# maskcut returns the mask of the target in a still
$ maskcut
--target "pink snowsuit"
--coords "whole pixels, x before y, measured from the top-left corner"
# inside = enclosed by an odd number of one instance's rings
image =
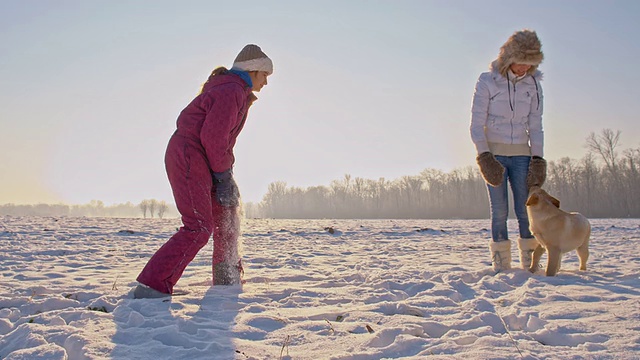
[[[211,171],[222,172],[232,168],[234,161],[233,149],[237,138],[245,123],[249,106],[256,99],[247,83],[238,76],[231,73],[224,73],[210,77],[203,90],[181,113],[177,120],[177,129],[169,141],[165,156],[165,164],[168,177],[178,209],[182,217],[183,226],[154,254],[137,278],[138,282],[161,292],[171,294],[174,286],[181,276],[186,267],[193,259],[201,248],[205,246],[213,233],[214,250],[213,255],[213,266],[224,261],[230,261],[229,254],[237,253],[237,242],[239,234],[239,221],[236,207],[223,207],[216,199]]]

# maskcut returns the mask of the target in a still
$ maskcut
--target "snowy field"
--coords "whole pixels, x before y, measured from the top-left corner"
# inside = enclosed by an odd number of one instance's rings
[[[0,217],[0,359],[314,359],[640,359],[640,219],[592,219],[591,255],[586,272],[579,272],[575,251],[565,255],[559,276],[551,278],[517,269],[497,274],[491,272],[488,252],[489,220],[246,220],[243,225],[245,285],[226,287],[209,287],[211,244],[201,251],[176,287],[187,294],[167,299],[131,299],[137,274],[155,250],[170,237],[179,225],[179,220],[9,217]],[[511,235],[515,237],[515,222],[510,222]]]

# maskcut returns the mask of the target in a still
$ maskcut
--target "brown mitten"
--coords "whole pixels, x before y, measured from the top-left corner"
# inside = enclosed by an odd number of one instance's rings
[[[546,160],[541,157],[533,156],[530,162],[529,167],[527,178],[527,184],[528,188],[535,186],[541,187],[544,183],[546,179],[546,169],[547,167]]]
[[[485,152],[477,156],[476,161],[479,166],[483,179],[490,185],[494,187],[500,186],[502,183],[505,170],[501,163],[497,161],[492,153],[488,152]]]

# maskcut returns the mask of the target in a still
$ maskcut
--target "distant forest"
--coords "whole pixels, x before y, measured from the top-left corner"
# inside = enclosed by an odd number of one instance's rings
[[[245,203],[243,208],[246,218],[331,219],[475,219],[489,218],[489,206],[486,186],[475,165],[445,173],[439,170],[427,169],[415,176],[404,176],[396,180],[352,178],[349,174],[327,186],[315,186],[307,188],[289,187],[285,182],[279,181],[270,184],[267,192],[260,203]],[[640,218],[640,148],[619,150],[620,131],[605,129],[599,134],[591,133],[586,140],[587,154],[579,161],[567,157],[554,161],[548,161],[547,178],[544,188],[561,201],[561,208],[568,211],[578,211],[591,218]],[[85,205],[42,204],[34,205],[0,204],[0,215],[29,216],[73,216],[162,218],[179,216],[175,206],[152,199],[136,204],[130,203],[106,206],[100,201],[95,200]]]
[[[177,217],[179,214],[175,206],[164,201],[159,201],[155,199],[148,199],[136,204],[130,202],[107,206],[101,201],[93,199],[90,203],[82,205],[50,204],[23,205],[9,204],[0,205],[0,215],[25,216],[45,216],[94,217],[153,218]]]
[[[464,219],[488,218],[490,213],[486,186],[475,165],[445,173],[438,170],[428,169],[415,176],[406,176],[390,181],[383,178],[376,180],[353,178],[349,175],[340,180],[335,180],[328,186],[317,186],[306,188],[290,187],[284,182],[276,182],[269,185],[267,193],[260,204],[245,204],[246,217],[271,218],[357,218]],[[546,182],[543,187],[561,201],[561,208],[568,211],[578,211],[589,217],[640,218],[640,148],[619,151],[620,131],[605,129],[599,134],[591,133],[586,140],[587,154],[580,160],[574,160],[567,157],[554,161],[548,161]]]

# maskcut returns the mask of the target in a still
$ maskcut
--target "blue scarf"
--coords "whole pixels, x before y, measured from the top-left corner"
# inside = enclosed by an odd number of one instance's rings
[[[232,69],[229,70],[229,72],[238,76],[246,82],[251,89],[252,85],[252,81],[248,73],[248,72],[245,71],[232,68]]]

